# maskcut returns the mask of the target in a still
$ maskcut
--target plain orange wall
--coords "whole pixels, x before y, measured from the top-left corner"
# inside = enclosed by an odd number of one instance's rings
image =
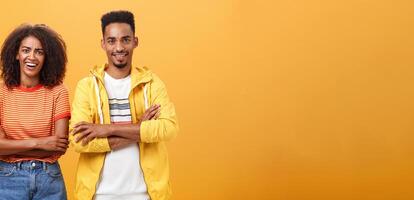
[[[60,33],[67,42],[69,61],[65,82],[73,98],[76,81],[87,75],[91,66],[106,62],[105,54],[100,48],[100,16],[110,10],[127,9],[135,13],[140,46],[134,53],[134,65],[148,65],[165,81],[179,116],[181,131],[177,138],[168,144],[170,155],[174,200],[201,199],[234,199],[329,200],[414,199],[413,119],[414,115],[414,55],[414,5],[411,1],[359,0],[337,1],[310,1],[302,0],[280,1],[183,0],[169,1],[154,0],[148,1],[37,1],[4,2],[0,8],[0,42],[10,31],[23,22],[45,23]],[[60,160],[66,181],[69,196],[72,200],[77,154],[70,148],[68,153]]]

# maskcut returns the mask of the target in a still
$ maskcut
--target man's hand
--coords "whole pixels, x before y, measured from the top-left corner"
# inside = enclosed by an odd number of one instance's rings
[[[47,151],[55,151],[62,152],[64,153],[68,147],[69,142],[68,141],[68,137],[66,136],[62,136],[54,135],[52,136],[44,137],[40,138],[36,138],[36,148]]]
[[[82,140],[82,145],[85,145],[95,138],[100,137],[107,137],[111,135],[111,125],[103,124],[96,124],[84,122],[78,122],[74,127],[73,131],[73,135],[77,135],[78,133],[78,137],[76,137],[75,142],[78,142]]]
[[[156,105],[158,104],[154,105],[153,105],[144,112],[140,119],[139,124],[143,121],[149,120],[156,119],[159,117],[160,111],[160,105]]]

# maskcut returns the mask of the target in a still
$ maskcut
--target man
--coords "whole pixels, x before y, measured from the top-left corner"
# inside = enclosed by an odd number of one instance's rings
[[[134,15],[127,11],[114,11],[103,15],[101,19],[103,37],[101,44],[106,53],[108,59],[106,65],[91,70],[91,75],[79,81],[77,86],[72,108],[72,116],[70,127],[72,134],[70,135],[71,143],[75,150],[80,153],[77,172],[75,191],[75,198],[81,200],[106,200],[110,199],[135,200],[160,200],[169,199],[171,194],[169,179],[169,168],[167,152],[164,142],[174,138],[178,131],[178,126],[174,106],[169,99],[163,82],[153,73],[146,68],[132,67],[132,59],[133,51],[138,45],[138,39],[135,35]]]

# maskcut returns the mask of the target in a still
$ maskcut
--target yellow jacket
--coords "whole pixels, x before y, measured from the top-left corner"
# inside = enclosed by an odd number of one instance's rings
[[[131,67],[131,91],[129,97],[131,112],[132,122],[137,123],[146,108],[154,104],[161,104],[161,112],[157,120],[151,120],[142,122],[140,130],[141,140],[139,144],[140,152],[140,161],[149,196],[154,200],[165,200],[170,198],[171,194],[169,175],[169,167],[167,151],[165,142],[175,137],[178,131],[178,127],[174,105],[169,99],[164,83],[153,73],[146,68]],[[100,123],[100,118],[98,112],[97,102],[100,101],[103,119],[103,124],[110,124],[110,118],[108,98],[103,79],[105,66],[100,66],[91,70],[91,76],[84,78],[78,82],[72,107],[72,114],[70,124],[70,131],[72,131],[74,125],[79,122],[84,121],[92,123]],[[84,146],[75,142],[72,134],[70,134],[71,145],[80,155],[77,170],[75,189],[75,199],[82,200],[92,200],[96,190],[96,186],[100,177],[100,173],[104,163],[106,152],[111,151],[107,138],[96,138],[88,144]],[[97,97],[98,92],[100,97]]]

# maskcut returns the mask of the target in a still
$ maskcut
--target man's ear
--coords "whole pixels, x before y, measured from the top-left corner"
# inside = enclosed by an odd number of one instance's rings
[[[104,49],[105,49],[104,46],[105,46],[105,42],[102,38],[101,40],[101,48]]]
[[[135,46],[136,48],[139,44],[139,40],[138,37],[134,37]]]

